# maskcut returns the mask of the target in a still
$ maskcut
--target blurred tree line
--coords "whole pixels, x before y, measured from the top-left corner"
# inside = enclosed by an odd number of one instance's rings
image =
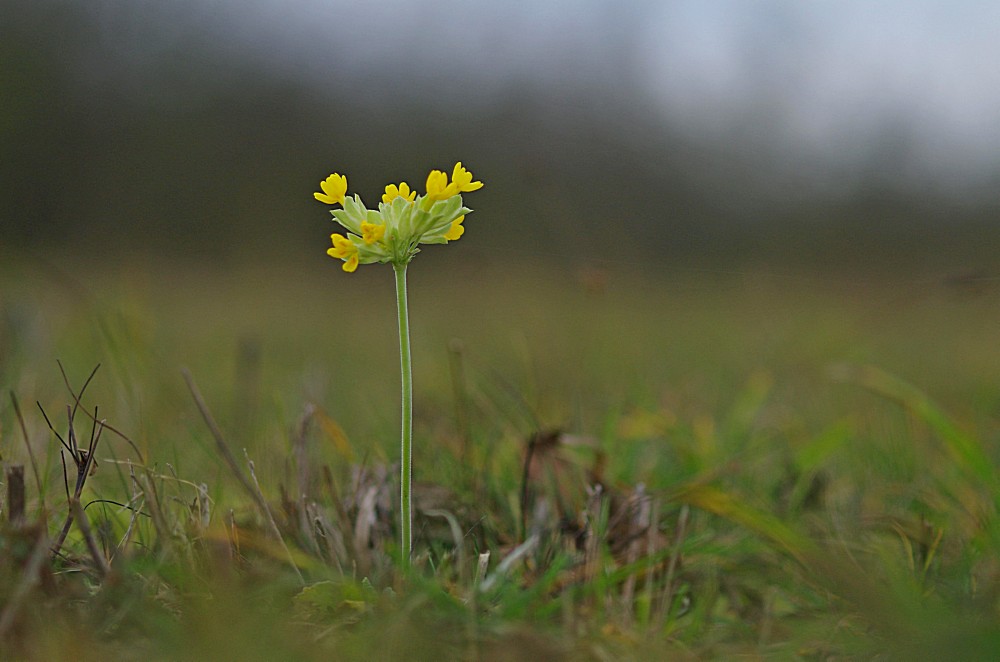
[[[347,173],[352,190],[374,205],[385,183],[405,179],[421,188],[427,171],[463,161],[487,185],[473,200],[476,244],[539,258],[549,249],[572,260],[637,258],[890,262],[903,255],[953,266],[989,263],[999,244],[996,195],[959,200],[913,189],[894,177],[891,152],[849,186],[803,187],[800,179],[783,179],[780,153],[769,151],[752,118],[724,140],[689,133],[663,119],[654,105],[624,83],[602,95],[570,85],[554,90],[531,81],[511,81],[503,102],[465,106],[399,89],[396,104],[356,92],[357,81],[341,76],[341,65],[332,62],[328,87],[318,90],[227,48],[210,34],[180,20],[183,12],[146,3],[136,5],[155,14],[139,22],[120,15],[117,22],[77,1],[8,0],[0,13],[0,247],[110,254],[126,252],[207,257],[279,255],[324,246],[332,226],[311,194],[330,171]],[[175,35],[169,40],[153,38],[167,24]],[[376,76],[365,84],[376,87],[394,84]],[[116,13],[127,14],[131,5],[123,2]]]

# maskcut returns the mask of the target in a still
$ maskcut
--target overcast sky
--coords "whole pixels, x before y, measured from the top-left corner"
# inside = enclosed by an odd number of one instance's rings
[[[320,94],[356,98],[362,103],[391,103],[400,96],[420,95],[457,109],[499,103],[513,89],[528,86],[556,103],[586,104],[588,97],[605,109],[608,95],[631,96],[675,127],[714,141],[759,139],[763,148],[791,149],[789,163],[841,167],[869,164],[881,151],[894,154],[886,162],[925,183],[971,187],[994,181],[1000,171],[1000,3],[995,0],[490,0],[172,0],[88,0],[82,4],[97,13],[108,42],[116,49],[113,61],[138,73],[136,87],[148,96],[150,86],[143,82],[144,62],[155,72],[156,62],[193,44],[209,44],[244,62],[308,84]],[[51,5],[78,4],[83,0],[49,0]],[[172,89],[163,93],[178,103]]]
[[[752,114],[799,149],[830,153],[847,160],[864,151],[876,135],[889,131],[913,156],[915,168],[931,168],[945,177],[973,177],[981,169],[998,167],[1000,156],[1000,3],[988,0],[500,0],[485,2],[446,0],[360,2],[356,0],[218,0],[197,5],[204,26],[215,24],[234,38],[234,48],[252,49],[270,65],[321,88],[336,76],[355,80],[357,94],[392,94],[363,88],[373,74],[438,90],[451,81],[451,95],[489,104],[512,80],[599,89],[610,82],[627,82],[644,91],[671,118],[720,135]]]

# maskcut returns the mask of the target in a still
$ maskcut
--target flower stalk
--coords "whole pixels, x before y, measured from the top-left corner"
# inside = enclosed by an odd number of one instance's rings
[[[412,551],[412,506],[411,502],[412,492],[411,484],[412,478],[412,373],[406,281],[406,265],[393,265],[395,274],[401,367],[401,439],[400,484],[401,552],[404,565],[408,565]]]
[[[331,235],[332,247],[326,251],[332,258],[343,260],[342,271],[353,272],[362,264],[391,263],[395,273],[401,361],[401,419],[400,506],[401,558],[405,567],[409,565],[412,553],[412,375],[406,283],[406,266],[419,251],[419,244],[445,244],[459,239],[465,232],[464,219],[472,210],[464,206],[461,194],[477,190],[483,186],[459,161],[453,169],[450,183],[447,172],[434,170],[427,176],[424,195],[419,195],[405,182],[387,185],[377,210],[369,210],[358,195],[348,196],[347,177],[335,172],[320,183],[321,191],[313,194],[317,200],[328,205],[340,205],[340,209],[331,210],[334,220],[347,230],[346,236],[337,232]]]

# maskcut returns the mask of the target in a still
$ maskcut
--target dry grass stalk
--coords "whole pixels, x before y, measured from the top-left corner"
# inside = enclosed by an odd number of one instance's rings
[[[539,534],[531,534],[526,541],[515,548],[500,562],[494,572],[483,580],[479,587],[481,591],[485,592],[490,590],[501,580],[506,576],[515,565],[534,551],[536,547],[540,544],[541,540]],[[483,558],[480,554],[480,564],[483,564]]]
[[[284,539],[262,492],[256,474],[254,464],[244,448],[244,454],[248,464],[249,470],[257,495],[257,499],[262,506],[265,517],[270,526],[272,534],[274,535],[288,558],[288,561],[301,583],[305,586],[305,580],[298,567],[293,556]]]
[[[77,526],[81,533],[97,569],[101,577],[106,577],[110,574],[111,570],[109,563],[98,545],[93,535],[88,518],[78,499],[73,499],[70,503],[70,508]]]
[[[316,503],[312,502],[307,506],[307,515],[309,519],[315,525],[315,538],[320,555],[325,557],[330,564],[335,566],[342,575],[344,574],[344,567],[349,561],[349,556],[343,535],[340,530],[332,524]]]
[[[43,487],[38,466],[23,417],[19,405],[18,401],[13,391],[9,392],[15,414],[19,424],[27,451],[35,480],[41,510],[42,518],[46,518],[47,509],[45,504]]]
[[[293,453],[295,458],[297,491],[295,500],[296,506],[294,515],[297,516],[300,535],[307,543],[314,555],[322,557],[323,555],[318,537],[315,515],[315,503],[308,501],[311,490],[311,475],[307,450],[307,439],[310,426],[316,411],[315,405],[307,403],[296,426],[293,441]]]
[[[182,369],[182,375],[185,380],[200,413],[215,441],[217,450],[231,472],[237,479],[243,489],[266,516],[267,506],[262,496],[254,487],[240,468],[227,444],[221,431],[214,419],[191,374],[187,369]]]
[[[606,522],[602,522],[602,515],[605,515],[606,502],[602,485],[598,484],[588,489],[588,500],[585,512],[586,519],[585,526],[585,539],[583,569],[583,581],[588,583],[593,581],[599,571],[599,549]]]
[[[132,494],[128,505],[131,509],[131,514],[128,526],[122,538],[117,547],[117,552],[123,551],[131,540],[135,530],[135,525],[144,503],[143,494],[136,478],[134,468],[131,461],[127,461],[129,470],[130,482],[132,489]]]
[[[643,543],[642,534],[647,533],[651,527],[651,500],[645,493],[644,485],[639,484],[626,507],[627,512],[633,515],[627,518],[627,536],[628,540],[625,559],[625,563],[631,566],[638,561]],[[623,606],[622,615],[626,625],[630,625],[633,613],[633,605],[637,573],[631,573],[627,578],[623,586],[621,598]],[[646,541],[648,546],[649,535]]]
[[[474,579],[474,586],[479,587],[485,579],[489,564],[491,554],[488,550],[478,555],[475,578]]]
[[[339,540],[338,554],[345,564],[348,559],[348,549],[354,549],[355,545],[352,528],[349,524],[350,520],[347,510],[334,482],[333,475],[328,465],[323,465],[322,470],[324,487],[328,497],[333,505],[337,520],[342,523],[341,527],[334,528],[324,514],[321,520],[325,529],[336,534],[335,540]],[[329,541],[335,538],[328,538]]]
[[[159,496],[152,478],[152,474],[148,469],[139,476],[137,483],[144,496],[144,501],[149,511],[159,541],[167,542],[172,540],[172,533],[163,512]]]
[[[352,548],[355,554],[358,572],[365,575],[371,570],[383,548],[383,542],[391,537],[394,531],[393,526],[392,509],[393,497],[392,468],[380,464],[372,467],[356,465],[351,467],[351,488],[347,493],[342,509],[344,513],[341,517],[344,524],[344,533],[352,535]],[[419,498],[414,498],[414,504],[419,503]]]
[[[657,575],[655,566],[659,564],[654,557],[660,549],[660,535],[658,529],[660,506],[659,499],[652,498],[650,502],[650,510],[648,519],[649,525],[646,532],[646,556],[648,560],[644,582],[643,592],[647,608],[647,616],[651,614],[653,607],[655,581]]]
[[[366,487],[359,502],[354,527],[354,546],[356,558],[359,562],[359,570],[363,573],[367,573],[371,565],[371,556],[369,550],[374,537],[373,533],[376,527],[376,505],[378,494],[378,489],[375,485]]]
[[[274,519],[273,514],[263,494],[256,476],[253,462],[244,450],[252,481],[241,470],[228,446],[220,429],[215,421],[190,372],[184,368],[182,374],[197,406],[216,443],[216,447],[225,462],[244,490],[251,498],[257,506],[270,526],[271,531],[287,555],[289,562],[300,580],[304,585],[305,581]]]
[[[309,494],[311,481],[307,448],[307,438],[311,422],[316,411],[316,407],[311,404],[307,404],[296,426],[293,442],[293,452],[295,457],[297,472],[296,476],[298,490],[297,499],[304,503]]]
[[[39,403],[39,408],[50,430],[60,442],[65,450],[70,456],[77,470],[74,488],[71,495],[69,488],[65,457],[65,453],[60,450],[60,456],[63,464],[64,482],[67,498],[67,502],[71,504],[73,500],[79,500],[87,479],[93,472],[96,467],[94,452],[100,439],[104,426],[104,422],[97,419],[97,409],[91,418],[94,422],[88,447],[85,451],[79,447],[74,426],[74,419],[77,408],[67,406],[68,422],[68,442],[56,431]],[[73,521],[73,513],[71,508],[52,550],[53,556],[58,555],[67,536]],[[88,384],[94,373],[87,380]]]
[[[660,618],[665,620],[670,618],[675,589],[675,580],[681,557],[680,551],[686,534],[686,529],[690,513],[690,507],[686,504],[682,504],[678,517],[674,539],[672,545],[672,549],[667,568],[662,597],[660,604]]]
[[[239,530],[235,520],[235,512],[231,508],[226,515],[224,521],[229,542],[228,548],[231,562],[241,558],[241,550]]]
[[[102,428],[108,430],[126,442],[132,449],[141,462],[145,463],[144,456],[133,440],[120,431],[110,425],[105,421],[97,421],[96,415],[91,415],[87,409],[83,407],[84,414],[89,417],[94,424],[100,424]],[[74,413],[81,405],[81,400],[87,387],[102,364],[97,364],[85,382],[79,394],[74,393],[64,369],[60,361],[57,361],[64,383],[74,400]]]
[[[10,524],[16,527],[22,526],[25,520],[25,496],[24,469],[23,465],[11,465],[6,467],[5,473],[7,484],[7,517]]]

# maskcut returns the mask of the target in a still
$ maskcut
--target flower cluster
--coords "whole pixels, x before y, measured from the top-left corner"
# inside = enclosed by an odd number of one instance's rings
[[[347,176],[335,173],[319,184],[322,190],[313,196],[325,204],[342,206],[331,211],[335,220],[348,231],[346,236],[336,233],[331,235],[333,246],[326,252],[331,256],[344,261],[343,270],[352,273],[359,264],[390,263],[399,266],[405,266],[419,250],[418,244],[442,244],[459,239],[464,232],[463,222],[466,214],[473,210],[463,206],[462,193],[478,190],[484,184],[473,180],[472,174],[459,163],[454,166],[450,183],[446,172],[434,170],[427,177],[425,194],[420,196],[405,183],[387,185],[377,211],[367,209],[358,195],[347,197]]]

